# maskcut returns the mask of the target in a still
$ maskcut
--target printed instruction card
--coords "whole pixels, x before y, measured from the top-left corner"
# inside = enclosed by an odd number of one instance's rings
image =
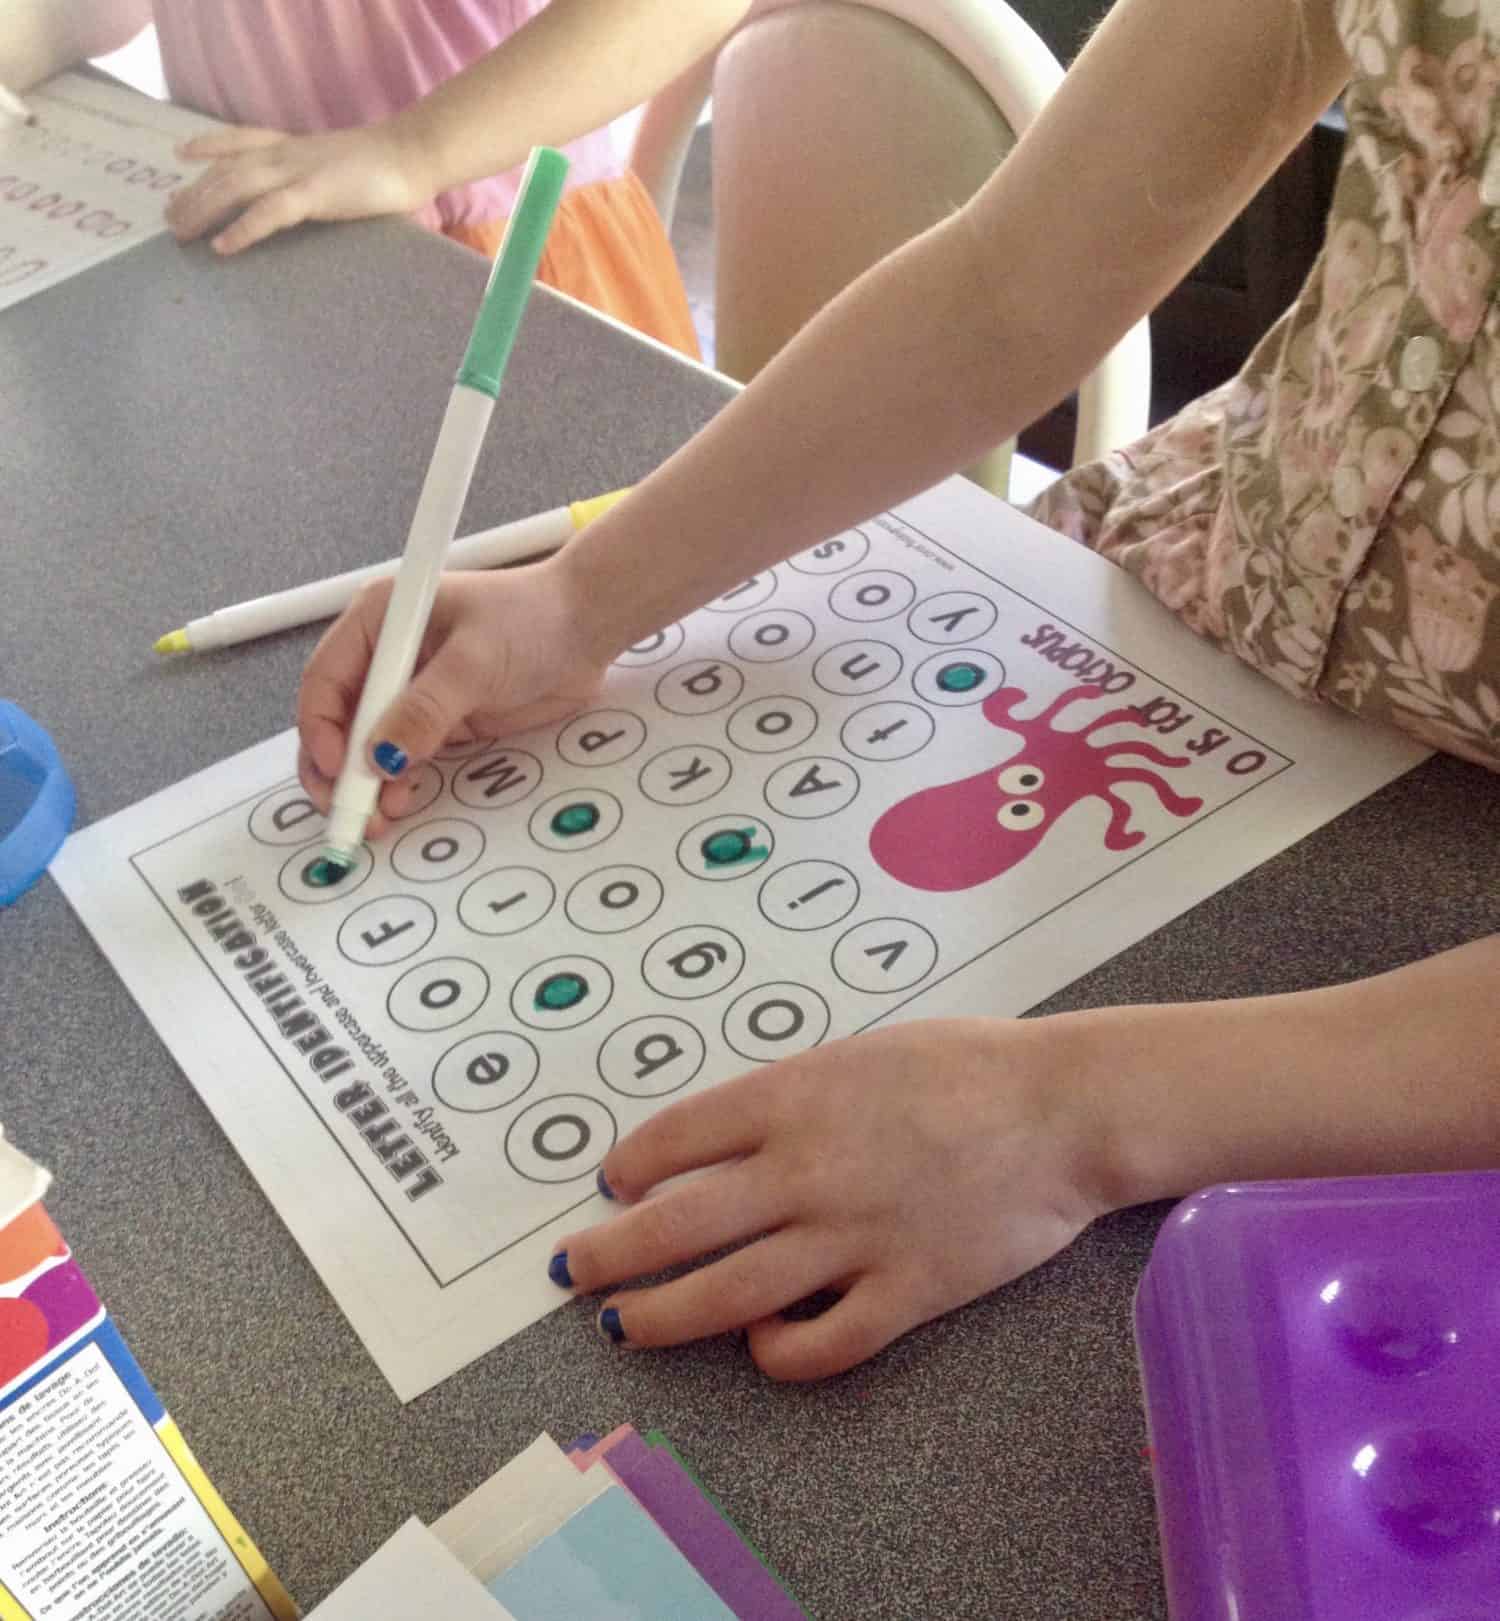
[[[45,1177],[24,1204],[5,1195],[33,1167],[0,1140],[0,1621],[292,1621],[297,1610],[206,1477],[39,1201]]]
[[[176,144],[218,126],[213,120],[78,73],[65,73],[28,92],[25,102],[35,118],[30,125],[0,121],[0,311],[165,230],[163,210],[171,193],[192,179],[206,165],[186,163],[175,155]]]
[[[308,882],[323,823],[295,782],[292,734],[274,738],[73,836],[52,868],[69,898],[270,1197],[403,1400],[411,1398],[565,1300],[545,1271],[556,1238],[607,1213],[593,1175],[613,1142],[672,1098],[887,1020],[1022,1012],[1409,769],[1425,752],[1393,735],[1296,701],[1186,631],[1131,578],[958,479],[767,571],[624,653],[594,708],[546,731],[453,751],[421,769],[417,806],[335,889]]]

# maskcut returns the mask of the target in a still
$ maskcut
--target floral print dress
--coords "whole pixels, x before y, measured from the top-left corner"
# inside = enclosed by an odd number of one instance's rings
[[[1500,0],[1337,0],[1338,24],[1354,73],[1344,101],[1350,129],[1322,252],[1295,304],[1259,344],[1239,375],[1133,445],[1067,475],[1032,504],[1033,515],[1132,571],[1194,630],[1255,666],[1291,693],[1399,727],[1440,748],[1500,771],[1500,202]]]

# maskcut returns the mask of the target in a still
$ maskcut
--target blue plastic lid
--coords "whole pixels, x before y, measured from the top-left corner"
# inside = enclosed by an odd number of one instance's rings
[[[12,904],[40,877],[72,826],[75,810],[74,788],[48,733],[18,706],[0,698],[0,906]]]

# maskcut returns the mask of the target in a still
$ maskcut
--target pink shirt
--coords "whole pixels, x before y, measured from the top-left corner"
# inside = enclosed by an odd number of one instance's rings
[[[173,100],[225,121],[304,133],[366,124],[386,118],[417,99],[501,43],[543,9],[547,0],[155,0],[154,12],[167,83]],[[434,227],[502,218],[514,207],[519,169],[440,194],[417,218]],[[569,187],[619,174],[622,168],[608,128],[571,143]]]

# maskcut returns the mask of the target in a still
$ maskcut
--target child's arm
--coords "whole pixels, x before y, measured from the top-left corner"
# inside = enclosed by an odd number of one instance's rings
[[[748,0],[554,0],[503,44],[413,105],[382,124],[318,135],[290,136],[267,130],[235,129],[199,137],[183,146],[184,157],[219,160],[192,186],[173,196],[167,219],[179,238],[192,239],[238,215],[212,238],[215,249],[230,254],[303,220],[356,218],[417,209],[448,188],[517,167],[534,144],[566,145],[641,104],[721,42],[747,12]]]
[[[121,47],[152,21],[151,0],[0,0],[0,82],[13,90],[23,90],[79,62]]]
[[[617,652],[765,567],[935,482],[1048,408],[1187,271],[1337,92],[1348,70],[1325,0],[1163,0],[1120,0],[1032,129],[968,207],[886,259],[832,302],[703,432],[547,564],[444,587],[416,680],[385,718],[380,734],[414,760],[428,758],[466,717],[494,718],[578,685],[581,663],[598,676]],[[304,679],[301,722],[310,793],[319,794],[318,773],[335,773],[385,594],[365,594],[321,643]],[[539,617],[563,629],[542,644],[529,631]],[[383,802],[389,814],[403,807],[395,784]]]
[[[1240,1001],[1108,1009],[1022,1021],[980,1019],[900,1025],[788,1059],[665,1109],[619,1143],[602,1164],[610,1188],[631,1206],[613,1220],[560,1242],[573,1286],[592,1293],[735,1245],[732,1254],[668,1283],[605,1298],[629,1345],[665,1345],[747,1326],[754,1359],[774,1377],[814,1378],[852,1366],[912,1327],[993,1289],[1050,1257],[1102,1212],[1227,1180],[1500,1167],[1500,935],[1388,974],[1330,989]],[[844,1298],[813,1321],[782,1321],[780,1310],[825,1287]],[[663,1188],[682,1172],[711,1168],[709,1174]]]
[[[1057,403],[1125,331],[1175,286],[1335,96],[1349,72],[1327,0],[1119,0],[1036,123],[967,208],[888,258],[831,303],[709,427],[570,549],[569,564],[613,610],[599,625],[602,654],[626,646],[755,572],[908,496],[972,461]]]

